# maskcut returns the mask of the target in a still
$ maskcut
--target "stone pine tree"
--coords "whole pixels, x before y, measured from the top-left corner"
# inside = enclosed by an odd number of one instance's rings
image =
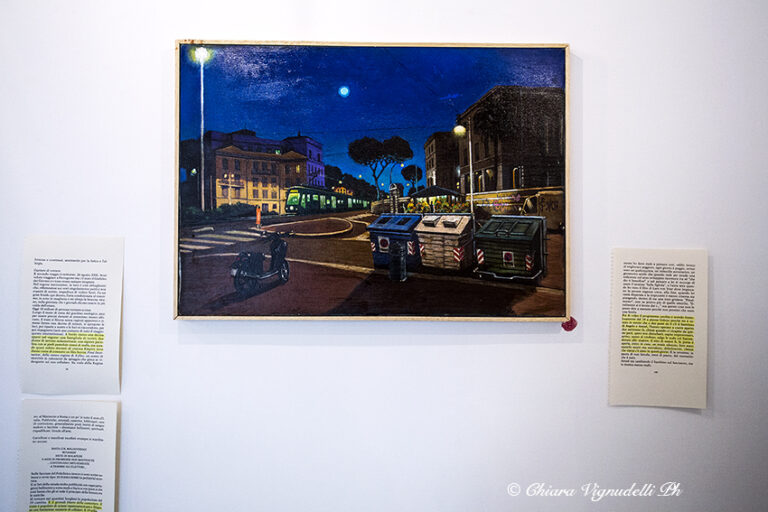
[[[419,167],[415,165],[409,165],[402,169],[401,173],[404,179],[410,182],[412,186],[412,190],[414,193],[417,189],[418,182],[422,179],[423,175],[423,170]]]
[[[398,165],[412,158],[413,156],[413,152],[408,142],[397,135],[385,140],[382,143],[384,150],[384,160],[389,168],[389,176],[390,186],[392,183],[392,171],[396,165]]]
[[[200,207],[200,186],[199,182],[200,160],[200,146],[199,139],[190,139],[181,141],[179,148],[179,179],[180,207],[183,209],[189,207]]]
[[[340,184],[343,175],[342,171],[339,167],[332,165],[325,165],[325,178],[326,186],[332,189]]]
[[[379,178],[387,166],[387,162],[385,156],[384,146],[381,141],[370,137],[364,137],[351,142],[348,146],[348,154],[353,161],[370,169],[376,186],[377,194],[376,192],[377,200],[380,199],[380,191],[378,185]]]
[[[379,180],[384,171],[389,169],[391,182],[391,171],[397,165],[413,157],[413,153],[408,142],[397,135],[382,141],[367,136],[356,140],[348,144],[348,154],[353,161],[370,169],[377,189],[377,199],[382,198],[378,186]]]

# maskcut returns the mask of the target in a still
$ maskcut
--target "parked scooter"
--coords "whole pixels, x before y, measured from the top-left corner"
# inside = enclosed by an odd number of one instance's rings
[[[264,270],[265,256],[263,252],[241,252],[231,266],[230,273],[233,279],[235,289],[241,296],[246,297],[253,295],[262,285],[263,281],[277,275],[281,283],[288,282],[290,275],[289,265],[286,260],[287,248],[287,243],[283,238],[291,233],[274,232],[266,236],[260,243],[269,242],[270,262],[268,270]]]

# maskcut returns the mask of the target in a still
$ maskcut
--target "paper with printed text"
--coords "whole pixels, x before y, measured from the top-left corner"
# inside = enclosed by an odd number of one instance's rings
[[[124,242],[121,238],[59,237],[30,237],[25,240],[22,272],[19,355],[22,391],[30,393],[59,394],[117,394],[120,390],[119,374]]]
[[[707,360],[707,252],[702,250],[614,249],[613,257],[610,343],[610,366],[609,405],[629,405],[706,408]]]

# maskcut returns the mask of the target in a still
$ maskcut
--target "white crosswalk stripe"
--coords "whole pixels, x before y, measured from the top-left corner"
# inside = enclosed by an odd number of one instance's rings
[[[226,231],[227,234],[238,235],[243,235],[249,237],[254,237],[254,233],[253,232],[243,231],[233,230],[229,230],[231,231]]]
[[[217,240],[211,240],[201,236],[202,237],[188,238],[184,238],[180,239],[180,242],[195,243],[201,243],[217,245],[231,245],[233,242]]]
[[[251,241],[255,239],[254,237],[248,237],[248,238],[241,236],[222,235],[216,234],[208,234],[203,237],[197,237],[200,238],[226,240],[234,242],[244,242]]]
[[[178,246],[182,249],[195,250],[206,250],[211,248],[211,246],[199,245],[181,244]]]

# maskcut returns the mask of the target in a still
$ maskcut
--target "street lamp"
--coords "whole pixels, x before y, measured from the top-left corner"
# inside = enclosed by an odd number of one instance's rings
[[[205,166],[204,143],[204,64],[211,57],[212,53],[204,47],[195,48],[194,55],[194,59],[200,64],[200,105],[201,113],[200,136],[200,145],[201,167],[200,175],[201,193],[201,209],[205,211]]]
[[[473,184],[474,178],[471,133],[471,119],[467,117],[467,128],[459,124],[455,126],[453,131],[456,136],[463,137],[466,133],[469,150],[468,149],[469,162],[470,202],[471,224],[472,242],[472,247],[473,255],[476,251],[475,238],[475,224],[473,201]]]
[[[471,122],[469,118],[467,118],[467,128],[459,124],[454,127],[453,131],[456,136],[462,137],[466,135],[469,149],[468,153],[469,159],[469,172],[470,194],[470,210],[471,214],[474,214],[473,201],[473,196],[474,192],[473,187],[474,176],[472,151],[471,130]]]

